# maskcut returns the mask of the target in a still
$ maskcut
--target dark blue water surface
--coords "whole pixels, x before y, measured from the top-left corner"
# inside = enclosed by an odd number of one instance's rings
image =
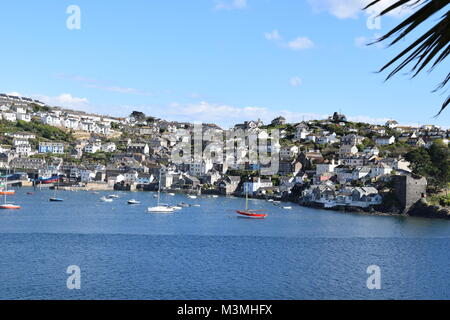
[[[25,195],[30,189],[19,189],[16,196],[9,198],[23,206],[21,211],[0,212],[0,299],[446,299],[450,298],[450,221],[348,214],[305,208],[293,205],[293,210],[285,210],[265,201],[249,201],[253,208],[270,210],[269,218],[261,221],[238,218],[233,212],[244,205],[243,200],[235,198],[200,198],[194,201],[183,195],[163,195],[163,202],[175,204],[183,201],[202,205],[167,215],[150,214],[145,211],[148,205],[156,205],[151,193],[115,193],[121,197],[112,203],[101,203],[98,198],[109,193],[71,192],[59,192],[58,195],[66,200],[62,203],[49,203],[48,198],[54,194],[50,191],[39,191],[33,195]],[[378,265],[381,269],[382,290],[367,290],[367,268],[371,265]],[[66,268],[74,264],[81,268],[81,290],[68,290]],[[141,206],[129,206],[125,201],[132,198],[143,201]]]

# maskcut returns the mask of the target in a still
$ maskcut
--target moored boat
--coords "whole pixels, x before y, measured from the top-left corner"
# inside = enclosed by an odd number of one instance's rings
[[[160,206],[153,207],[149,207],[148,210],[148,212],[153,213],[171,213],[175,210],[171,207],[165,206],[158,205]]]
[[[165,205],[160,204],[161,184],[161,171],[160,169],[158,186],[157,201],[157,206],[153,207],[148,207],[147,210],[150,213],[170,213],[174,212],[174,209],[172,207]]]
[[[242,217],[256,219],[264,219],[269,215],[265,213],[263,213],[263,210],[249,210],[248,197],[248,192],[247,190],[245,191],[246,197],[246,203],[245,210],[238,210],[236,211],[239,217]]]
[[[64,200],[60,198],[53,197],[48,200],[51,202],[63,202]]]
[[[15,193],[15,191],[13,190],[0,190],[0,195],[14,195]]]
[[[105,197],[101,197],[100,200],[103,202],[113,202],[113,199]]]
[[[128,204],[133,205],[137,205],[141,203],[140,201],[133,199],[129,200],[128,199]]]
[[[18,205],[5,203],[5,204],[0,205],[0,209],[5,210],[16,210],[21,209],[21,206]]]
[[[22,208],[18,205],[13,204],[11,203],[7,203],[7,194],[4,194],[4,202],[1,206],[0,204],[0,209],[5,210],[17,210]]]
[[[238,210],[237,212],[240,216],[257,219],[263,219],[267,217],[268,215],[269,214],[262,213],[258,213],[255,211],[246,210],[248,211],[242,211]]]

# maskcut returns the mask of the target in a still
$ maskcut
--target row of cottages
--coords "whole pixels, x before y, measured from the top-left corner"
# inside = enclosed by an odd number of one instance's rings
[[[4,94],[0,94],[0,104],[4,104],[9,105],[13,104],[14,106],[27,107],[31,104],[33,103],[40,106],[45,106],[45,103],[42,102],[38,100],[29,98],[27,97],[22,97],[11,95]]]
[[[346,206],[366,208],[375,205],[381,204],[383,199],[376,188],[372,187],[348,187],[337,190],[334,184],[328,183],[325,184],[317,185],[312,186],[304,192],[303,199],[308,202],[312,202],[323,205],[326,208],[332,208],[342,206]]]
[[[41,122],[44,124],[57,127],[63,127],[72,130],[79,131],[83,131],[93,133],[106,135],[110,134],[111,130],[111,121],[104,121],[99,117],[95,117],[91,119],[91,117],[87,118],[79,117],[81,118],[73,117],[69,117],[65,118],[55,111],[54,113],[46,113],[41,116]],[[98,121],[92,120],[98,118]]]

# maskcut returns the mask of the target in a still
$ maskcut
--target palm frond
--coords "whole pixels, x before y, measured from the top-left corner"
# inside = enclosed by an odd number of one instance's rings
[[[380,73],[397,63],[393,70],[387,75],[387,80],[409,65],[412,65],[410,72],[413,78],[419,74],[425,68],[429,65],[429,73],[450,54],[450,11],[448,11],[440,17],[437,23],[380,69]],[[375,43],[387,40],[392,37],[393,39],[388,46],[392,46],[404,38],[425,22],[430,21],[431,17],[444,9],[450,3],[449,0],[398,0],[392,4],[381,12],[380,16],[386,15],[396,9],[406,6],[416,8],[415,12],[394,28],[383,36],[375,41]],[[450,74],[439,85],[434,91],[441,89],[448,83]],[[438,115],[447,107],[450,102],[450,95],[442,105]],[[381,2],[383,0],[374,0],[363,9],[367,9]]]

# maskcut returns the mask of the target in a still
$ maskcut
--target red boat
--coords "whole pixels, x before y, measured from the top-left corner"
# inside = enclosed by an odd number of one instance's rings
[[[0,195],[14,195],[15,193],[15,191],[13,190],[0,190]]]
[[[17,205],[11,204],[2,204],[1,206],[0,204],[0,209],[5,210],[16,210],[21,209],[21,207]]]
[[[263,213],[262,214],[263,210],[249,210],[248,196],[248,192],[246,189],[246,203],[245,210],[240,210],[236,211],[239,216],[242,217],[257,219],[265,219],[268,215],[269,214]]]
[[[254,213],[257,211],[239,211],[238,209],[237,213],[242,216],[250,218],[261,219],[267,218],[268,214],[262,213]]]

